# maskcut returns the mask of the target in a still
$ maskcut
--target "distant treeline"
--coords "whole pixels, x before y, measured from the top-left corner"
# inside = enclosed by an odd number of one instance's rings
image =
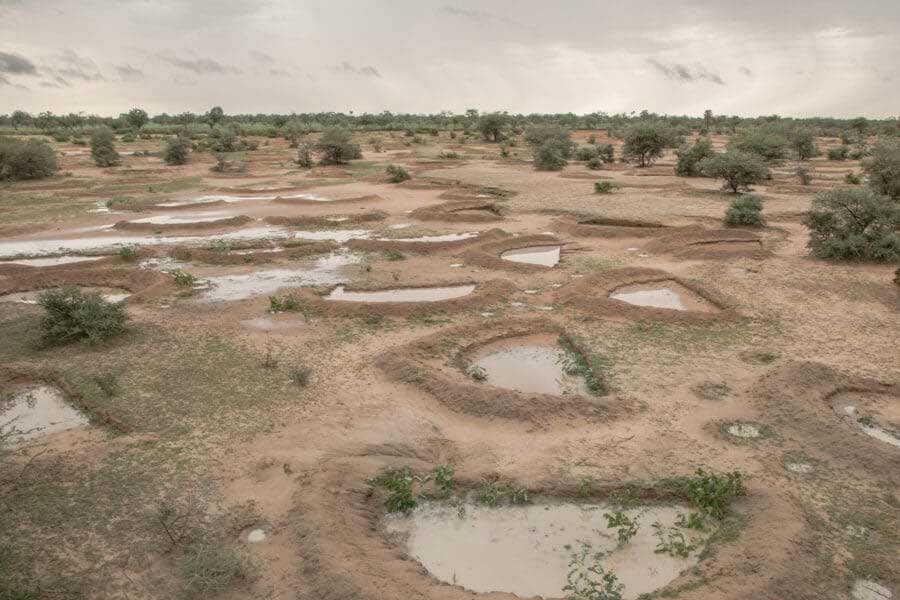
[[[733,133],[739,128],[776,125],[810,128],[818,135],[837,137],[848,131],[873,135],[900,135],[900,118],[875,120],[866,118],[842,119],[819,117],[798,119],[775,115],[755,117],[716,115],[709,111],[701,117],[664,115],[649,112],[610,114],[599,112],[581,115],[571,113],[541,114],[482,113],[472,108],[461,114],[443,112],[432,114],[397,114],[386,111],[378,114],[349,114],[334,112],[288,114],[227,114],[218,106],[205,113],[160,114],[151,117],[141,109],[134,109],[117,117],[78,114],[56,115],[49,112],[34,114],[19,110],[9,114],[0,114],[0,133],[25,135],[32,134],[51,134],[60,130],[88,131],[103,124],[118,132],[139,130],[151,134],[174,134],[180,131],[204,133],[217,126],[234,125],[245,135],[274,136],[283,135],[286,129],[299,133],[319,132],[331,127],[341,127],[358,131],[410,131],[421,134],[445,131],[476,131],[480,117],[489,114],[502,114],[505,126],[515,130],[523,130],[531,125],[555,124],[574,130],[605,130],[617,136],[629,126],[644,121],[662,123],[683,131],[706,131],[710,133]]]

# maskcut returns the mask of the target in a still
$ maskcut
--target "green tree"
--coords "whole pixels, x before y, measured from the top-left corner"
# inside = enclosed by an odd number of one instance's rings
[[[101,126],[94,129],[91,136],[90,144],[92,157],[96,165],[100,167],[109,167],[118,165],[121,161],[118,153],[114,147],[114,133],[109,127]]]
[[[182,165],[187,163],[189,159],[189,154],[191,143],[187,137],[182,135],[177,135],[167,140],[163,158],[167,165]]]
[[[147,112],[140,108],[137,107],[132,109],[124,115],[125,120],[128,122],[129,126],[135,129],[141,129],[149,120],[149,116]]]
[[[869,186],[876,192],[888,196],[896,201],[900,201],[900,141],[881,141],[872,149],[870,157],[864,161],[863,166],[868,175]]]
[[[495,112],[481,115],[478,120],[477,128],[485,140],[489,141],[498,142],[502,140],[504,132],[508,124],[508,117],[507,113]]]
[[[786,137],[780,133],[772,131],[759,129],[741,134],[731,140],[728,146],[732,149],[747,153],[751,153],[771,161],[783,159],[785,155],[785,150],[788,145],[788,141]]]
[[[798,159],[802,161],[818,155],[818,149],[815,143],[815,137],[812,131],[806,128],[797,128],[792,131],[790,135],[790,144],[792,148],[797,154]]]
[[[822,192],[817,195],[803,222],[811,230],[808,245],[814,255],[823,258],[846,260],[869,260],[879,262],[891,262],[900,260],[900,204],[867,188],[841,188]]]
[[[223,109],[219,106],[215,106],[208,111],[205,117],[207,122],[214,127],[221,123],[224,119],[225,115]]]
[[[706,137],[701,137],[692,145],[684,145],[676,151],[677,161],[675,169],[676,175],[686,177],[696,177],[701,174],[698,166],[701,161],[714,155],[714,153],[711,141]]]
[[[316,148],[322,155],[320,161],[323,164],[343,164],[349,160],[361,158],[361,150],[358,144],[352,143],[352,134],[349,130],[335,127],[327,129],[323,132],[320,138],[316,143]]]
[[[571,157],[573,150],[573,143],[570,138],[570,133],[568,129],[559,125],[547,124],[549,125],[538,125],[530,127],[526,130],[524,136],[525,140],[532,148],[536,153],[543,147],[552,148],[562,159],[567,159]]]
[[[662,124],[650,122],[631,126],[625,133],[623,153],[627,159],[638,159],[640,167],[648,166],[661,156],[665,148],[673,143],[674,136],[670,129]]]
[[[701,161],[698,167],[700,172],[705,176],[725,180],[724,188],[736,193],[742,189],[749,190],[751,184],[765,180],[769,174],[768,168],[760,158],[752,154],[735,150],[729,150],[724,153],[714,155]]]

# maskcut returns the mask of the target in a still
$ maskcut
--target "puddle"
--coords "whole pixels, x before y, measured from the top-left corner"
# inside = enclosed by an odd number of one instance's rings
[[[289,269],[281,268],[262,270],[244,274],[208,277],[204,282],[211,288],[204,293],[204,300],[209,301],[233,301],[273,294],[282,287],[323,286],[339,284],[347,281],[340,273],[341,267],[359,262],[359,256],[345,253],[333,253],[332,255],[318,259],[314,267],[305,269]]]
[[[37,267],[61,265],[74,263],[95,261],[105,258],[105,256],[61,256],[57,257],[43,258],[24,259],[0,262],[0,264],[13,264]]]
[[[479,233],[460,233],[456,234],[450,234],[427,236],[423,236],[411,238],[378,238],[379,241],[406,242],[416,242],[433,243],[457,241],[469,239],[476,237]]]
[[[854,582],[850,597],[854,600],[891,600],[893,595],[890,589],[873,581],[865,579],[859,579]]]
[[[332,201],[336,199],[327,198],[313,194],[303,194],[273,195],[249,195],[243,196],[213,195],[203,196],[191,199],[173,202],[161,203],[156,206],[163,207],[179,207],[197,205],[220,202],[232,203],[248,201],[270,201],[278,199],[287,200],[293,199],[322,202]]]
[[[736,423],[728,426],[726,429],[727,433],[733,436],[746,439],[757,438],[761,437],[760,429],[755,425],[744,423]]]
[[[537,246],[506,251],[501,254],[502,259],[514,262],[544,266],[549,267],[554,267],[559,263],[561,247],[556,245],[550,245],[546,246]]]
[[[206,223],[234,217],[236,213],[228,212],[214,212],[212,213],[188,213],[173,215],[159,215],[128,221],[129,223],[146,224],[174,225],[178,224],[189,225],[195,223]]]
[[[101,297],[109,302],[121,302],[132,294],[126,290],[114,288],[98,287],[79,287],[83,294],[99,294]],[[15,293],[0,296],[0,302],[12,302],[30,304],[37,304],[41,294],[50,289],[41,289]]]
[[[302,231],[263,225],[220,234],[185,236],[111,236],[83,237],[68,239],[32,240],[23,240],[0,242],[0,257],[33,256],[66,252],[77,252],[118,248],[124,246],[143,246],[191,244],[207,244],[216,240],[233,241],[247,241],[265,239],[302,239],[323,241],[327,240],[344,243],[352,239],[369,237],[369,230]]]
[[[715,307],[695,294],[695,293],[674,281],[656,282],[630,285],[619,287],[608,296],[612,299],[619,300],[633,305],[656,308],[684,311],[689,310],[707,312],[715,312]]]
[[[481,349],[470,367],[480,369],[485,375],[485,383],[526,393],[537,393],[557,395],[573,394],[582,395],[590,395],[584,377],[565,374],[564,369],[566,358],[566,352],[544,335],[503,341],[488,345]]]
[[[378,303],[391,302],[433,302],[447,300],[466,296],[474,291],[476,285],[462,285],[460,286],[409,288],[401,288],[373,291],[345,291],[343,286],[336,287],[329,295],[325,296],[325,300]]]
[[[422,564],[439,581],[461,586],[475,593],[506,592],[525,598],[539,595],[549,599],[565,597],[566,576],[571,569],[572,555],[580,552],[584,544],[590,547],[590,554],[605,552],[601,560],[604,569],[615,574],[624,586],[623,598],[632,599],[663,587],[698,562],[696,550],[685,559],[655,552],[658,542],[654,522],[670,529],[683,511],[677,507],[655,506],[624,511],[627,517],[638,519],[638,532],[625,544],[618,546],[615,529],[608,529],[604,512],[613,512],[616,508],[606,505],[549,504],[492,508],[471,504],[464,505],[463,517],[459,508],[436,504],[423,504],[408,516],[389,516],[386,520],[386,531],[403,541],[409,554]],[[687,542],[696,534],[689,530],[682,530]]]
[[[833,408],[847,423],[873,438],[896,447],[900,449],[900,399],[885,394],[845,393],[837,395],[833,402]]]
[[[66,403],[64,395],[58,388],[45,385],[38,385],[26,389],[14,395],[10,403],[0,403],[0,423],[9,423],[4,429],[14,428],[17,432],[10,438],[15,442],[30,440],[40,436],[87,425],[88,419]]]

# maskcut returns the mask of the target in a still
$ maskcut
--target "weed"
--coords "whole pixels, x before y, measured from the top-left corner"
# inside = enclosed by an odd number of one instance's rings
[[[399,183],[411,179],[411,177],[407,171],[402,167],[391,164],[386,167],[385,171],[388,176],[389,181],[392,183]]]
[[[283,312],[296,312],[302,310],[302,303],[299,298],[291,294],[288,294],[284,296],[270,296],[270,312],[274,313]]]
[[[369,485],[382,488],[389,492],[384,505],[389,512],[397,512],[410,513],[417,505],[417,501],[413,493],[414,476],[408,466],[401,469],[388,469],[368,481]]]
[[[590,554],[590,546],[584,544],[580,553],[573,554],[569,564],[569,569],[566,579],[566,584],[563,589],[567,593],[566,600],[621,600],[624,585],[620,584],[616,575],[611,572],[605,571],[602,565],[602,553]]]
[[[404,254],[398,250],[394,249],[387,249],[382,254],[385,260],[390,261],[402,261],[406,258]]]
[[[702,514],[720,521],[728,515],[731,503],[737,498],[746,495],[746,489],[743,484],[742,474],[737,471],[721,474],[706,471],[701,468],[696,471],[694,476],[684,476],[667,480],[665,484],[685,496],[692,506],[698,509]]]
[[[433,475],[433,479],[436,486],[441,493],[446,495],[452,492],[456,485],[456,482],[454,478],[455,473],[453,468],[447,465],[438,465],[435,469]]]
[[[134,261],[137,257],[137,252],[135,248],[131,247],[123,247],[119,249],[118,255],[121,259],[127,261]]]
[[[857,422],[862,425],[868,427],[877,427],[877,421],[875,417],[871,415],[865,415],[857,417]]]
[[[676,526],[679,527],[701,531],[705,529],[705,521],[700,513],[689,513],[686,515],[683,513],[679,513],[676,522]]]
[[[465,371],[467,376],[476,381],[483,382],[487,380],[487,374],[485,370],[481,367],[476,365],[471,365]]]
[[[584,498],[588,497],[594,493],[595,485],[595,480],[591,477],[583,477],[579,482],[577,486],[577,492],[578,496]]]
[[[633,519],[629,518],[623,511],[617,511],[613,513],[604,513],[607,523],[607,528],[613,528],[617,529],[617,538],[620,545],[627,543],[637,533],[639,524],[637,518]]]
[[[598,181],[594,183],[594,194],[609,194],[614,192],[619,186],[613,182],[609,181]]]
[[[602,396],[609,393],[609,387],[602,377],[598,377],[597,372],[605,373],[608,369],[608,360],[603,357],[592,355],[589,360],[578,350],[573,342],[566,335],[560,335],[559,344],[565,352],[563,363],[563,371],[570,376],[579,376],[583,378],[589,392],[596,396]]]
[[[183,287],[192,287],[197,279],[194,276],[180,269],[176,269],[167,272],[173,277],[176,285]]]
[[[250,569],[245,558],[235,548],[204,543],[196,543],[187,547],[179,562],[181,572],[187,582],[189,588],[194,592],[204,594],[210,594],[224,591],[238,581],[248,578]]]
[[[512,482],[496,477],[491,477],[483,480],[479,489],[475,497],[476,502],[492,507],[496,506],[505,499],[514,504],[525,504],[529,502],[529,497],[527,489],[514,486]]]
[[[170,545],[170,550],[189,543],[198,535],[197,522],[199,511],[191,500],[186,504],[179,504],[169,499],[159,500],[156,506],[155,519]]]
[[[652,526],[658,539],[658,542],[654,552],[660,554],[667,554],[673,557],[688,558],[692,552],[696,550],[696,545],[686,542],[684,535],[676,529],[664,527],[661,523],[655,521]]]

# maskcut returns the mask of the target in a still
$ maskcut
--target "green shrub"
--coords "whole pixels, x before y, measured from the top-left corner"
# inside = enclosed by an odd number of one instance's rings
[[[742,189],[749,190],[751,184],[765,180],[769,174],[768,168],[759,157],[749,153],[735,150],[729,150],[724,153],[718,154],[703,160],[699,163],[699,169],[701,173],[709,177],[725,180],[724,188],[736,193]]]
[[[588,161],[586,165],[588,169],[593,170],[601,170],[604,164],[602,159],[595,157]]]
[[[853,160],[859,160],[863,159],[869,155],[868,151],[864,149],[857,149],[850,152],[849,158]]]
[[[868,159],[864,162],[863,166],[868,176],[869,186],[877,193],[888,196],[894,200],[900,200],[900,141],[882,141],[873,148]]]
[[[857,185],[861,184],[861,178],[855,172],[850,172],[845,175],[844,180],[847,184],[853,185]]]
[[[602,159],[605,163],[614,163],[614,147],[610,144],[606,144],[598,147],[597,151],[598,157]]]
[[[292,382],[300,387],[306,387],[309,383],[312,373],[312,369],[304,365],[298,365],[289,370],[289,378]]]
[[[111,303],[96,294],[83,294],[77,287],[70,286],[57,290],[50,290],[40,294],[38,304],[46,311],[41,321],[42,339],[48,344],[54,345],[83,340],[89,343],[95,343],[123,332],[127,318],[127,314],[124,303]]]
[[[700,137],[692,146],[688,145],[683,145],[676,151],[677,161],[675,169],[676,175],[686,177],[695,177],[700,176],[699,163],[703,160],[712,157],[714,153],[711,141],[705,137]]]
[[[486,141],[500,142],[504,136],[504,131],[508,125],[509,117],[505,113],[496,112],[480,115],[477,126],[478,130]]]
[[[788,139],[778,132],[774,132],[761,129],[757,129],[743,134],[732,139],[728,146],[731,149],[746,153],[753,154],[770,161],[783,159],[785,155],[785,151],[788,145]]]
[[[410,175],[403,167],[396,165],[390,164],[384,169],[391,183],[399,183],[411,179]]]
[[[740,472],[735,471],[730,473],[718,474],[698,469],[693,476],[679,477],[666,481],[667,485],[684,495],[690,503],[705,516],[720,520],[724,519],[729,513],[731,504],[735,499],[746,495],[746,489],[743,484],[743,478]]]
[[[179,135],[167,139],[163,157],[167,165],[182,165],[188,162],[191,144],[189,138]]]
[[[801,166],[796,169],[796,173],[800,181],[801,185],[807,186],[811,184],[812,180],[811,173],[809,169]]]
[[[295,162],[300,168],[309,169],[313,167],[314,163],[309,144],[305,144],[298,148],[298,156]]]
[[[622,600],[623,596],[624,585],[619,583],[616,575],[603,567],[602,553],[591,553],[591,547],[584,543],[580,553],[573,554],[568,566],[569,570],[566,578],[567,584],[562,588],[566,593],[566,600]]]
[[[815,143],[814,133],[810,130],[805,128],[798,128],[791,131],[789,142],[791,147],[797,154],[798,159],[802,161],[819,155],[819,151]]]
[[[594,147],[581,147],[576,149],[575,155],[575,159],[579,161],[590,161],[594,159],[598,158],[597,153],[597,149]]]
[[[176,284],[177,285],[183,287],[192,287],[197,279],[189,273],[180,269],[175,269],[168,272],[173,278]]]
[[[850,149],[847,145],[842,145],[836,147],[830,148],[827,153],[828,159],[834,161],[842,161],[847,159]]]
[[[119,250],[118,254],[121,259],[127,261],[132,261],[136,260],[137,256],[137,252],[135,248],[131,247],[123,247]]]
[[[594,183],[594,194],[608,194],[613,193],[617,188],[618,190],[618,185],[613,182],[609,181],[598,181]]]
[[[442,151],[438,154],[438,158],[448,160],[457,160],[462,159],[462,156],[458,153],[454,151]]]
[[[96,165],[100,167],[109,167],[118,165],[121,161],[118,153],[114,147],[114,135],[111,129],[105,126],[101,126],[93,130],[90,141],[91,155]]]
[[[867,188],[844,188],[820,192],[813,201],[812,208],[803,220],[810,231],[808,246],[814,255],[823,258],[843,260],[866,260],[880,262],[890,262],[900,260],[900,204]]]
[[[192,592],[204,594],[212,594],[224,591],[237,582],[249,578],[250,568],[246,560],[239,551],[232,547],[215,545],[203,543],[196,543],[187,547],[179,561],[180,570]]]
[[[626,159],[638,160],[640,168],[650,165],[661,156],[666,147],[673,145],[676,137],[673,131],[662,123],[641,123],[632,126],[625,132],[623,154]]]
[[[550,140],[539,147],[535,152],[534,161],[535,169],[543,171],[557,171],[563,169],[568,163],[559,146]]]
[[[270,296],[270,310],[272,313],[285,312],[295,312],[302,309],[302,304],[298,298],[290,293],[284,296]]]
[[[56,131],[52,133],[52,137],[55,142],[62,143],[69,141],[71,138],[70,132],[66,130]]]
[[[15,139],[7,139],[0,137],[0,180],[24,180],[39,179],[51,176],[57,171],[58,167],[56,156],[50,145],[43,141],[34,139],[26,141],[22,141]]]
[[[136,137],[133,132],[127,132],[121,136],[121,141],[125,143],[131,143],[135,142],[137,138]]]
[[[726,226],[761,226],[765,224],[765,220],[762,214],[762,199],[757,196],[750,195],[748,196],[741,196],[732,200],[725,213],[723,221]]]
[[[573,146],[569,130],[559,125],[535,125],[527,129],[524,136],[526,141],[532,148],[535,153],[536,161],[538,155],[542,150],[549,155],[551,152],[562,159],[568,159],[572,156]],[[543,170],[557,170],[562,168],[564,164],[556,169],[540,169]]]
[[[316,148],[321,154],[320,164],[342,164],[350,160],[362,158],[362,154],[359,145],[352,142],[352,135],[350,131],[346,129],[334,127],[325,130],[319,139],[316,143]]]
[[[388,261],[401,261],[406,258],[404,254],[400,251],[395,249],[388,249],[383,252],[383,257]]]
[[[379,475],[368,480],[369,485],[383,488],[389,493],[384,505],[389,512],[397,512],[410,513],[417,505],[417,501],[413,491],[414,476],[408,466],[401,469],[387,469]]]

